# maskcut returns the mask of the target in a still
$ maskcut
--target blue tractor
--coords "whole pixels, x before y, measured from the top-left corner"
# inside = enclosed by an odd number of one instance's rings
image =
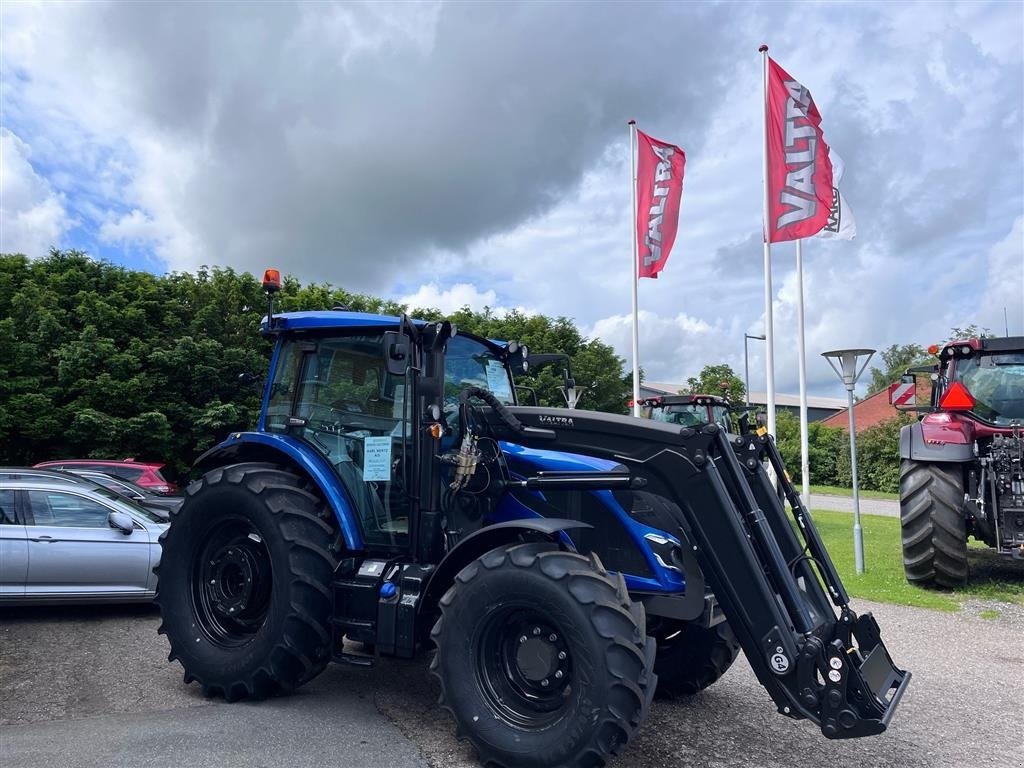
[[[730,435],[713,423],[696,428],[602,413],[517,405],[514,378],[530,366],[528,349],[459,332],[450,324],[344,311],[273,313],[278,280],[270,272],[264,282],[271,304],[261,330],[276,341],[257,429],[235,433],[197,459],[202,478],[191,485],[164,538],[157,599],[171,654],[205,693],[233,700],[285,693],[309,681],[332,661],[370,666],[380,655],[410,657],[436,649],[431,666],[441,685],[441,702],[487,766],[597,766],[622,749],[640,726],[656,692],[670,696],[693,694],[720,678],[742,648],[759,680],[784,716],[814,721],[829,739],[873,735],[885,730],[911,677],[893,665],[871,614],[857,616],[799,495],[783,478],[790,515],[769,481],[765,464],[786,478],[775,444],[756,434]]]

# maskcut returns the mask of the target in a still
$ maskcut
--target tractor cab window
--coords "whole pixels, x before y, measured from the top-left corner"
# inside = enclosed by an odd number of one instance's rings
[[[467,336],[457,336],[448,341],[445,365],[445,398],[446,410],[452,405],[457,404],[459,393],[467,387],[474,386],[489,389],[499,401],[506,405],[514,404],[513,383],[505,364],[495,350],[482,342]]]
[[[285,341],[279,353],[265,425],[266,430],[298,436],[316,448],[335,469],[362,524],[363,538],[369,546],[403,548],[408,545],[408,491],[412,467],[412,439],[405,376],[390,375],[385,367],[383,334]]]
[[[707,410],[705,406],[687,404],[683,405],[672,405],[652,408],[651,420],[691,427],[697,427],[707,423]]]
[[[1009,425],[1012,421],[1024,419],[1024,351],[998,354],[982,354],[956,361],[955,379],[960,381],[968,390],[975,400],[974,412],[982,419],[998,425]]]

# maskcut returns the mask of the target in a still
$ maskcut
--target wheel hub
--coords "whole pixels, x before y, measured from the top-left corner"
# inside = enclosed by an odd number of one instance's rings
[[[477,663],[478,675],[485,693],[496,713],[505,720],[521,727],[539,727],[557,721],[562,715],[573,688],[572,661],[568,644],[561,631],[540,612],[531,608],[511,606],[492,615],[481,635]]]
[[[204,544],[198,548],[193,561],[191,588],[196,622],[211,641],[224,647],[233,647],[245,644],[260,630],[268,614],[271,602],[272,570],[270,554],[263,537],[248,520],[233,516],[221,521],[206,533]]]
[[[211,576],[209,582],[211,607],[223,616],[232,617],[241,613],[247,608],[253,593],[253,583],[257,567],[249,551],[237,546],[223,547],[210,562]]]

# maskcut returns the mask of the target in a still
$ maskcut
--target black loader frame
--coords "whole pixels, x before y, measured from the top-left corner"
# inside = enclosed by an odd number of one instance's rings
[[[515,407],[502,410],[484,409],[480,416],[490,436],[531,447],[550,447],[614,460],[628,468],[632,487],[642,487],[671,501],[676,525],[675,535],[691,550],[757,676],[783,715],[815,721],[827,738],[850,738],[876,734],[885,730],[912,676],[895,667],[882,641],[872,614],[857,616],[808,513],[791,483],[783,478],[783,491],[793,511],[794,527],[761,462],[766,459],[780,479],[786,476],[778,450],[769,437],[753,435],[728,436],[715,424],[697,430],[591,412],[567,412],[543,408]]]

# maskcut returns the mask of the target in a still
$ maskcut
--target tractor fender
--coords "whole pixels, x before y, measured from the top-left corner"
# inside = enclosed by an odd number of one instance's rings
[[[204,473],[216,467],[243,462],[270,462],[291,467],[307,478],[320,492],[323,498],[335,514],[346,548],[351,551],[363,550],[361,534],[353,506],[337,474],[324,456],[306,443],[287,435],[262,432],[236,432],[230,434],[226,440],[202,454],[194,463],[194,468]]]
[[[961,463],[970,462],[975,459],[973,445],[969,444],[943,443],[929,443],[925,441],[923,434],[923,427],[921,422],[916,422],[901,428],[899,450],[900,458],[923,462],[944,462]]]
[[[520,541],[531,534],[548,539],[555,543],[563,543],[560,533],[576,528],[592,528],[590,524],[574,520],[550,518],[516,520],[487,526],[462,539],[444,558],[433,571],[419,601],[418,612],[422,617],[436,613],[438,602],[454,581],[457,574],[472,561],[489,551]]]

